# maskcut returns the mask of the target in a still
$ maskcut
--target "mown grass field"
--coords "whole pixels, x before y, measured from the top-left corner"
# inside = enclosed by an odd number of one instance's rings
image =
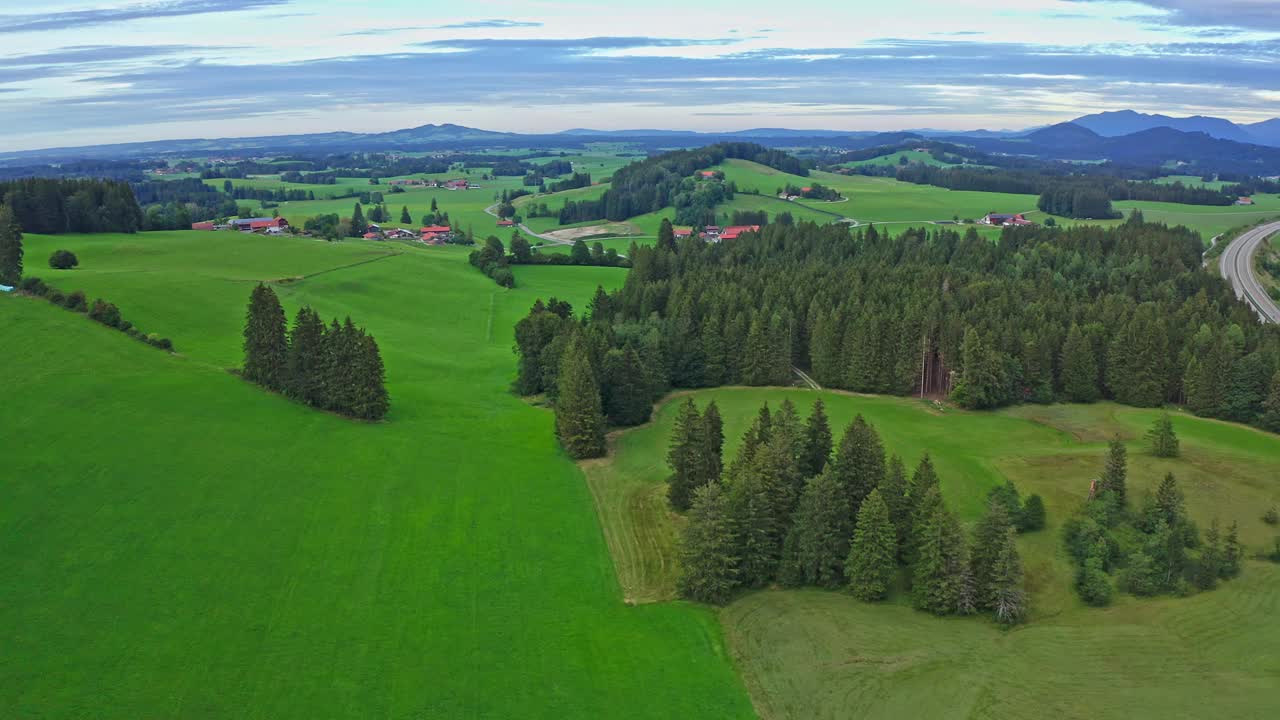
[[[913,611],[901,592],[882,605],[867,605],[836,592],[768,590],[745,595],[720,613],[735,658],[763,718],[928,717],[982,717],[1177,718],[1204,717],[1206,698],[1213,698],[1215,715],[1267,718],[1280,701],[1280,627],[1273,619],[1280,606],[1280,566],[1251,559],[1242,577],[1193,598],[1141,600],[1121,595],[1111,608],[1085,608],[1072,592],[1072,567],[1060,545],[1060,524],[1086,495],[1090,480],[1100,472],[1106,440],[1119,434],[1129,446],[1131,495],[1138,497],[1171,470],[1178,476],[1193,517],[1205,527],[1213,518],[1240,523],[1241,539],[1255,551],[1268,549],[1276,532],[1261,521],[1263,510],[1280,501],[1280,437],[1238,426],[1176,414],[1174,422],[1184,447],[1181,459],[1161,460],[1148,455],[1141,438],[1157,412],[1114,405],[1023,407],[997,413],[946,412],[916,400],[823,392],[837,437],[854,414],[863,413],[879,430],[887,448],[913,464],[926,449],[935,460],[947,505],[969,524],[980,516],[987,490],[1008,478],[1025,494],[1041,493],[1049,510],[1049,528],[1019,538],[1032,601],[1031,622],[1012,631],[1003,631],[985,618],[941,619]],[[669,402],[650,425],[614,435],[611,459],[584,464],[625,594],[637,602],[671,599],[678,570],[676,536],[680,521],[665,506],[665,450],[678,404]],[[731,457],[760,404],[767,400],[775,409],[786,396],[806,415],[817,393],[805,390],[727,388],[693,393],[700,406],[715,398],[725,419],[726,457]]]
[[[536,298],[557,295],[581,307],[597,285],[616,286],[625,272],[617,269],[518,267],[519,289],[504,292],[466,263],[466,250],[187,232],[118,236],[26,237],[29,272],[67,290],[80,288],[118,303],[127,319],[172,338],[180,355],[168,355],[43,301],[0,295],[0,346],[4,346],[4,459],[0,482],[0,718],[372,717],[405,718],[750,717],[751,705],[729,661],[715,614],[685,603],[626,607],[580,470],[557,449],[550,413],[510,395],[512,326]],[[325,317],[350,315],[378,338],[386,364],[393,407],[385,424],[356,424],[270,395],[225,372],[240,361],[240,330],[249,291],[257,281],[274,281],[289,314],[309,302]],[[37,266],[59,246],[76,252],[82,268],[61,274]]]

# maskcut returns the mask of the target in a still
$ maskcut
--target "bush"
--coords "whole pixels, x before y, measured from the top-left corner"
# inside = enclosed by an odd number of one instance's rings
[[[502,266],[494,269],[491,275],[492,279],[500,286],[508,288],[515,288],[515,280],[512,272],[509,267]]]
[[[22,279],[18,285],[18,289],[29,294],[40,297],[45,297],[50,293],[50,289],[39,277],[28,277]]]
[[[46,296],[51,303],[61,306],[66,306],[66,295],[60,291],[51,288]]]
[[[1270,507],[1262,517],[1262,519],[1266,524],[1274,526],[1280,523],[1280,514],[1275,506]]]
[[[65,308],[78,312],[88,312],[88,305],[86,297],[83,291],[74,291],[65,297],[63,304]]]
[[[108,303],[101,299],[95,300],[88,313],[90,318],[109,327],[118,328],[121,322],[121,317],[118,309],[114,304]]]
[[[1025,532],[1031,532],[1043,529],[1046,523],[1046,511],[1041,497],[1037,494],[1033,494],[1026,499],[1019,518],[1020,522],[1020,531]]]
[[[1102,557],[1092,556],[1086,560],[1077,577],[1077,590],[1084,601],[1091,606],[1099,607],[1108,605],[1112,597],[1112,588],[1110,580],[1103,568]]]
[[[62,249],[58,249],[49,257],[49,266],[54,269],[58,269],[62,270],[71,269],[78,266],[78,259],[72,252]]]

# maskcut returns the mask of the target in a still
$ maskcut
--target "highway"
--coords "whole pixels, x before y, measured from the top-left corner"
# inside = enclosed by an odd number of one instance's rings
[[[1235,290],[1237,296],[1249,303],[1266,322],[1280,323],[1280,309],[1257,280],[1253,267],[1253,259],[1259,248],[1272,235],[1280,231],[1280,222],[1273,222],[1248,231],[1230,243],[1222,254],[1220,261],[1220,271],[1223,277],[1229,281]]]

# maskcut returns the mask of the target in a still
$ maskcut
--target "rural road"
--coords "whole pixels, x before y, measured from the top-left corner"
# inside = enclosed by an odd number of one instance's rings
[[[1274,234],[1280,231],[1280,222],[1273,222],[1248,231],[1229,244],[1221,256],[1220,269],[1221,275],[1232,284],[1238,297],[1249,303],[1266,322],[1280,323],[1280,309],[1259,282],[1253,270],[1253,259],[1261,245]]]

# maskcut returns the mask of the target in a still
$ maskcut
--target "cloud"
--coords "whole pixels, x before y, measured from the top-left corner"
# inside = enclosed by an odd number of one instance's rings
[[[0,57],[0,68],[34,67],[47,66],[77,66],[77,70],[85,70],[97,65],[154,57],[175,55],[190,51],[189,47],[180,45],[130,46],[93,45],[89,46],[71,46],[39,54],[19,56]]]
[[[433,26],[437,29],[495,29],[518,28],[529,28],[542,27],[543,23],[539,22],[517,21],[502,19],[487,19],[462,22],[453,24],[446,24]]]
[[[286,4],[292,0],[161,0],[157,2],[137,3],[120,7],[68,11],[62,12],[0,15],[0,33],[11,33],[64,30],[143,19],[234,12],[279,6]]]
[[[1274,0],[1129,0],[1157,11],[1161,14],[1154,18],[1145,16],[1140,19],[1172,25],[1205,28],[1239,28],[1258,31],[1280,30],[1280,10]],[[1098,2],[1107,2],[1111,0],[1066,0],[1075,3]]]

